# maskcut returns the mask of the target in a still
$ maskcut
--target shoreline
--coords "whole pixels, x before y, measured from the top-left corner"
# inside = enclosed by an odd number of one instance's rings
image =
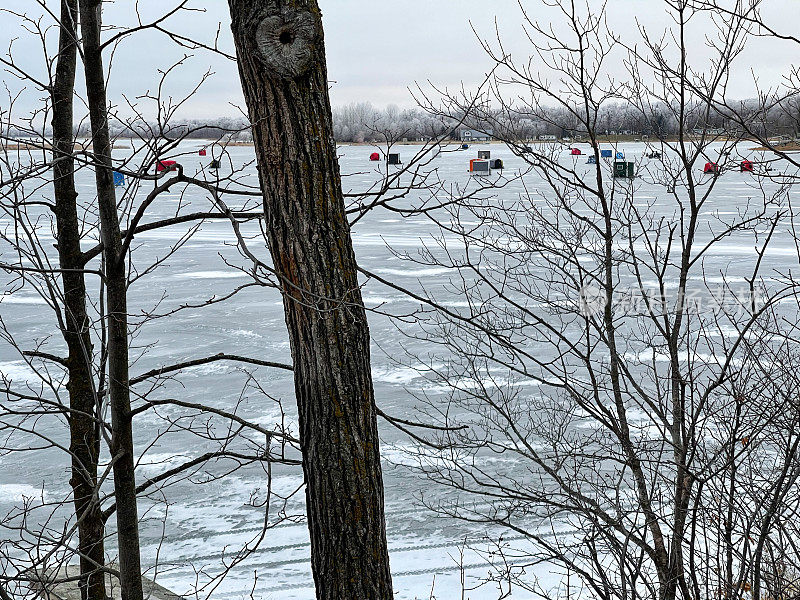
[[[231,141],[223,144],[217,138],[187,138],[181,143],[195,143],[204,148],[216,144],[225,147],[254,147],[254,141]],[[661,140],[642,140],[640,136],[599,136],[596,141],[601,144],[640,143],[655,145],[661,144]],[[14,140],[0,146],[7,150],[51,150],[50,145],[46,142],[28,142],[21,140]],[[518,143],[530,145],[558,145],[567,148],[575,146],[590,145],[589,140],[530,140]],[[460,146],[466,143],[470,146],[491,145],[507,145],[502,141],[498,140],[480,141],[469,141],[447,140],[438,143],[443,146]],[[793,142],[788,144],[774,145],[774,150],[763,146],[757,146],[749,149],[755,151],[767,151],[790,152],[800,151],[800,143]],[[337,147],[347,146],[362,147],[385,147],[387,142],[336,142]],[[118,143],[112,143],[112,149],[131,149],[133,141],[140,138],[117,138]],[[752,143],[759,144],[758,140],[750,138],[744,138],[737,140],[730,138],[720,138],[709,143],[720,142]],[[391,146],[424,146],[432,141],[415,141],[396,141]],[[92,146],[75,143],[75,150],[90,150]],[[662,141],[666,143],[674,143],[679,141],[677,137],[668,137]],[[684,140],[693,141],[700,139],[695,136],[687,136]]]

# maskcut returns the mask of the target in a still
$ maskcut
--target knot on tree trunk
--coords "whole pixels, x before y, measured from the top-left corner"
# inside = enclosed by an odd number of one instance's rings
[[[312,64],[315,46],[319,35],[320,27],[318,20],[310,11],[302,10],[283,9],[279,12],[265,15],[258,23],[255,34],[255,39],[261,61],[273,75],[283,78],[296,78],[304,74]]]

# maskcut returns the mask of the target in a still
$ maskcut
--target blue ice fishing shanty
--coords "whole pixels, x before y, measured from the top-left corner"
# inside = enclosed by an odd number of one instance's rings
[[[113,183],[115,187],[125,187],[125,177],[123,173],[114,170],[113,175]]]
[[[616,154],[615,158],[618,160],[624,160],[625,156],[624,157],[624,152],[617,151]]]
[[[601,157],[604,158],[611,158],[613,154],[612,150],[601,150]]]

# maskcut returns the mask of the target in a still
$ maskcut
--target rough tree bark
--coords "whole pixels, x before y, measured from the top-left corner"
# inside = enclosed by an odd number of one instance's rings
[[[120,586],[123,600],[142,600],[142,589],[137,506],[129,383],[127,315],[127,279],[125,258],[123,254],[113,177],[107,103],[100,36],[101,32],[102,0],[80,0],[80,21],[82,37],[84,67],[92,137],[93,155],[103,251],[107,306],[108,372],[108,387],[113,431],[111,453],[114,463],[113,468],[119,553]]]
[[[369,329],[357,279],[356,263],[344,206],[330,110],[321,13],[316,0],[229,0],[241,79],[253,129],[267,225],[268,244],[281,285],[294,365],[311,547],[311,561],[318,599],[392,599],[392,588],[386,540],[378,431],[370,367]]]
[[[106,600],[105,578],[101,569],[104,564],[104,521],[96,493],[100,438],[95,418],[96,404],[91,357],[92,349],[86,305],[86,287],[83,273],[84,259],[81,251],[76,189],[74,176],[73,101],[76,68],[78,0],[61,0],[59,39],[59,53],[56,61],[54,81],[50,90],[53,110],[53,175],[58,254],[63,283],[64,307],[61,329],[68,349],[67,369],[70,410],[69,420],[71,461],[71,479],[78,530],[81,579],[79,583],[82,600]]]

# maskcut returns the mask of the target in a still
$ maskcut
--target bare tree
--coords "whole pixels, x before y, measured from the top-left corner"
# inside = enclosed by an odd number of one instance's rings
[[[100,569],[105,563],[104,540],[105,525],[96,496],[100,438],[97,419],[99,403],[95,394],[91,342],[86,304],[86,284],[83,272],[84,262],[81,249],[74,170],[73,100],[78,40],[78,6],[75,0],[62,2],[59,26],[59,51],[56,61],[55,80],[51,89],[53,117],[53,187],[56,213],[59,265],[63,272],[65,308],[63,330],[68,349],[67,365],[69,370],[70,420],[70,450],[72,457],[72,482],[79,537],[83,596],[88,600],[106,600],[105,576]]]
[[[9,72],[24,83],[49,94],[50,101],[20,120],[11,101],[3,115],[0,207],[11,225],[3,225],[0,268],[11,276],[4,301],[20,291],[35,291],[57,316],[52,331],[33,341],[0,318],[0,332],[5,348],[17,352],[34,375],[33,382],[2,376],[1,454],[25,451],[35,463],[55,449],[72,462],[72,498],[54,497],[48,484],[37,498],[27,498],[0,520],[3,588],[23,597],[76,580],[83,597],[105,598],[108,574],[114,587],[123,570],[141,587],[141,564],[135,541],[137,499],[150,509],[158,501],[170,505],[169,488],[183,481],[210,482],[252,464],[265,466],[268,494],[251,502],[266,513],[261,530],[239,550],[222,550],[223,569],[205,578],[195,592],[211,594],[229,570],[257,549],[268,529],[284,517],[287,500],[270,490],[272,464],[299,466],[295,438],[284,421],[267,428],[239,415],[239,404],[226,409],[164,396],[169,383],[184,369],[220,361],[291,371],[292,365],[227,353],[169,361],[157,369],[130,378],[127,370],[147,352],[137,351],[132,360],[128,348],[144,325],[184,310],[195,310],[234,298],[246,285],[197,305],[186,303],[165,312],[153,307],[130,319],[125,305],[131,284],[157,270],[185,244],[200,224],[209,219],[225,219],[235,231],[242,222],[259,218],[259,190],[239,182],[237,169],[191,177],[179,166],[175,173],[150,174],[157,160],[182,153],[178,148],[190,131],[176,133],[170,122],[183,101],[161,96],[171,68],[166,70],[154,91],[139,98],[157,105],[158,120],[149,123],[136,105],[129,105],[132,117],[118,117],[95,92],[103,90],[101,57],[132,32],[152,25],[140,22],[100,42],[99,6],[83,7],[93,13],[83,24],[97,30],[81,39],[84,59],[96,86],[89,89],[95,129],[88,144],[77,142],[73,122],[74,77],[76,65],[78,3],[63,1],[61,15],[46,12],[45,18],[12,13],[42,45],[48,82],[19,67],[12,49],[3,61]],[[175,433],[191,436],[208,451],[136,481],[136,474],[147,451]],[[178,202],[174,216],[152,220],[149,209],[167,192],[191,188],[209,193],[211,210],[188,211]],[[142,232],[189,224],[162,256],[142,266],[135,237]],[[116,513],[128,548],[118,566],[106,563],[106,521]],[[126,452],[112,451],[112,461],[98,473],[100,454],[127,438],[128,468],[121,473],[128,487],[121,491],[109,489],[108,478]],[[98,176],[102,211],[89,199],[78,199],[74,174],[83,168]],[[132,446],[133,420],[139,414],[164,421],[134,456]],[[111,159],[110,122],[130,138],[130,157]],[[239,402],[260,395],[279,404],[243,369],[246,382]],[[60,45],[50,73],[48,16],[55,22]],[[118,203],[111,179],[112,168],[128,177],[128,185]],[[109,396],[122,401],[120,422],[106,422]],[[224,132],[223,138],[212,143],[219,159],[225,159],[225,141],[237,132]],[[86,277],[101,281],[99,295],[87,293]],[[221,200],[224,194],[243,200],[243,206],[230,208]],[[102,220],[106,216],[106,232],[99,245],[93,235]],[[66,345],[66,357],[57,341],[51,349],[51,333],[59,332]],[[51,225],[56,239],[57,265],[52,265]],[[53,115],[52,141],[45,124],[49,109]],[[78,570],[63,569],[75,557],[81,562]],[[113,302],[103,296],[113,290],[119,295]],[[109,261],[108,247],[116,252],[116,261]],[[51,168],[53,202],[48,198]],[[111,345],[109,333],[119,336]],[[163,19],[155,20],[164,33]],[[108,285],[112,274],[117,287]]]
[[[429,309],[419,312],[419,330],[403,330],[440,351],[408,360],[449,393],[419,397],[432,421],[446,427],[469,426],[434,436],[418,448],[416,471],[460,493],[457,502],[427,503],[444,514],[509,530],[492,546],[503,595],[515,586],[545,597],[568,597],[576,591],[602,598],[726,598],[767,587],[771,598],[796,592],[797,532],[790,516],[797,511],[797,403],[792,392],[798,316],[795,281],[788,267],[767,263],[773,247],[789,240],[790,263],[798,261],[789,175],[747,174],[749,186],[732,211],[721,210],[717,200],[725,173],[732,177],[748,154],[743,137],[717,131],[731,68],[753,32],[751,21],[736,12],[710,14],[681,0],[663,2],[675,24],[666,35],[642,30],[638,39],[608,31],[604,17],[568,0],[542,3],[570,35],[521,11],[533,56],[513,62],[499,38],[484,43],[497,68],[482,98],[447,96],[427,109],[446,118],[471,112],[533,169],[519,198],[474,198],[430,215],[448,235],[407,260],[451,270],[445,285],[414,293],[371,272],[373,278],[412,296]],[[612,177],[613,160],[603,161],[603,113],[613,101],[655,130],[654,116],[666,110],[678,129],[676,136],[663,135],[636,167],[637,178]],[[555,105],[589,145],[590,164],[554,144],[532,145],[515,130],[513,114],[544,120]],[[703,71],[696,68],[689,38],[699,27],[706,31],[714,56]],[[617,82],[607,76],[606,62],[624,56],[630,70],[629,81]],[[726,243],[753,249],[736,263],[723,260]],[[536,575],[543,566],[563,576],[550,583]],[[462,298],[463,309],[446,305],[445,296]]]
[[[113,464],[121,591],[123,600],[139,600],[143,599],[139,542],[139,524],[134,463],[134,453],[129,386],[129,353],[126,264],[119,224],[111,154],[105,79],[101,43],[102,0],[79,0],[84,70],[92,136],[92,157],[95,168],[100,229],[103,244],[104,282],[107,306],[108,358],[108,382],[113,434],[111,452]]]
[[[377,418],[370,368],[369,330],[361,295],[342,191],[333,133],[320,10],[316,2],[245,2],[229,1],[242,82],[253,128],[267,225],[266,232],[275,272],[282,290],[294,364],[313,569],[318,598],[393,598],[386,537]]]

